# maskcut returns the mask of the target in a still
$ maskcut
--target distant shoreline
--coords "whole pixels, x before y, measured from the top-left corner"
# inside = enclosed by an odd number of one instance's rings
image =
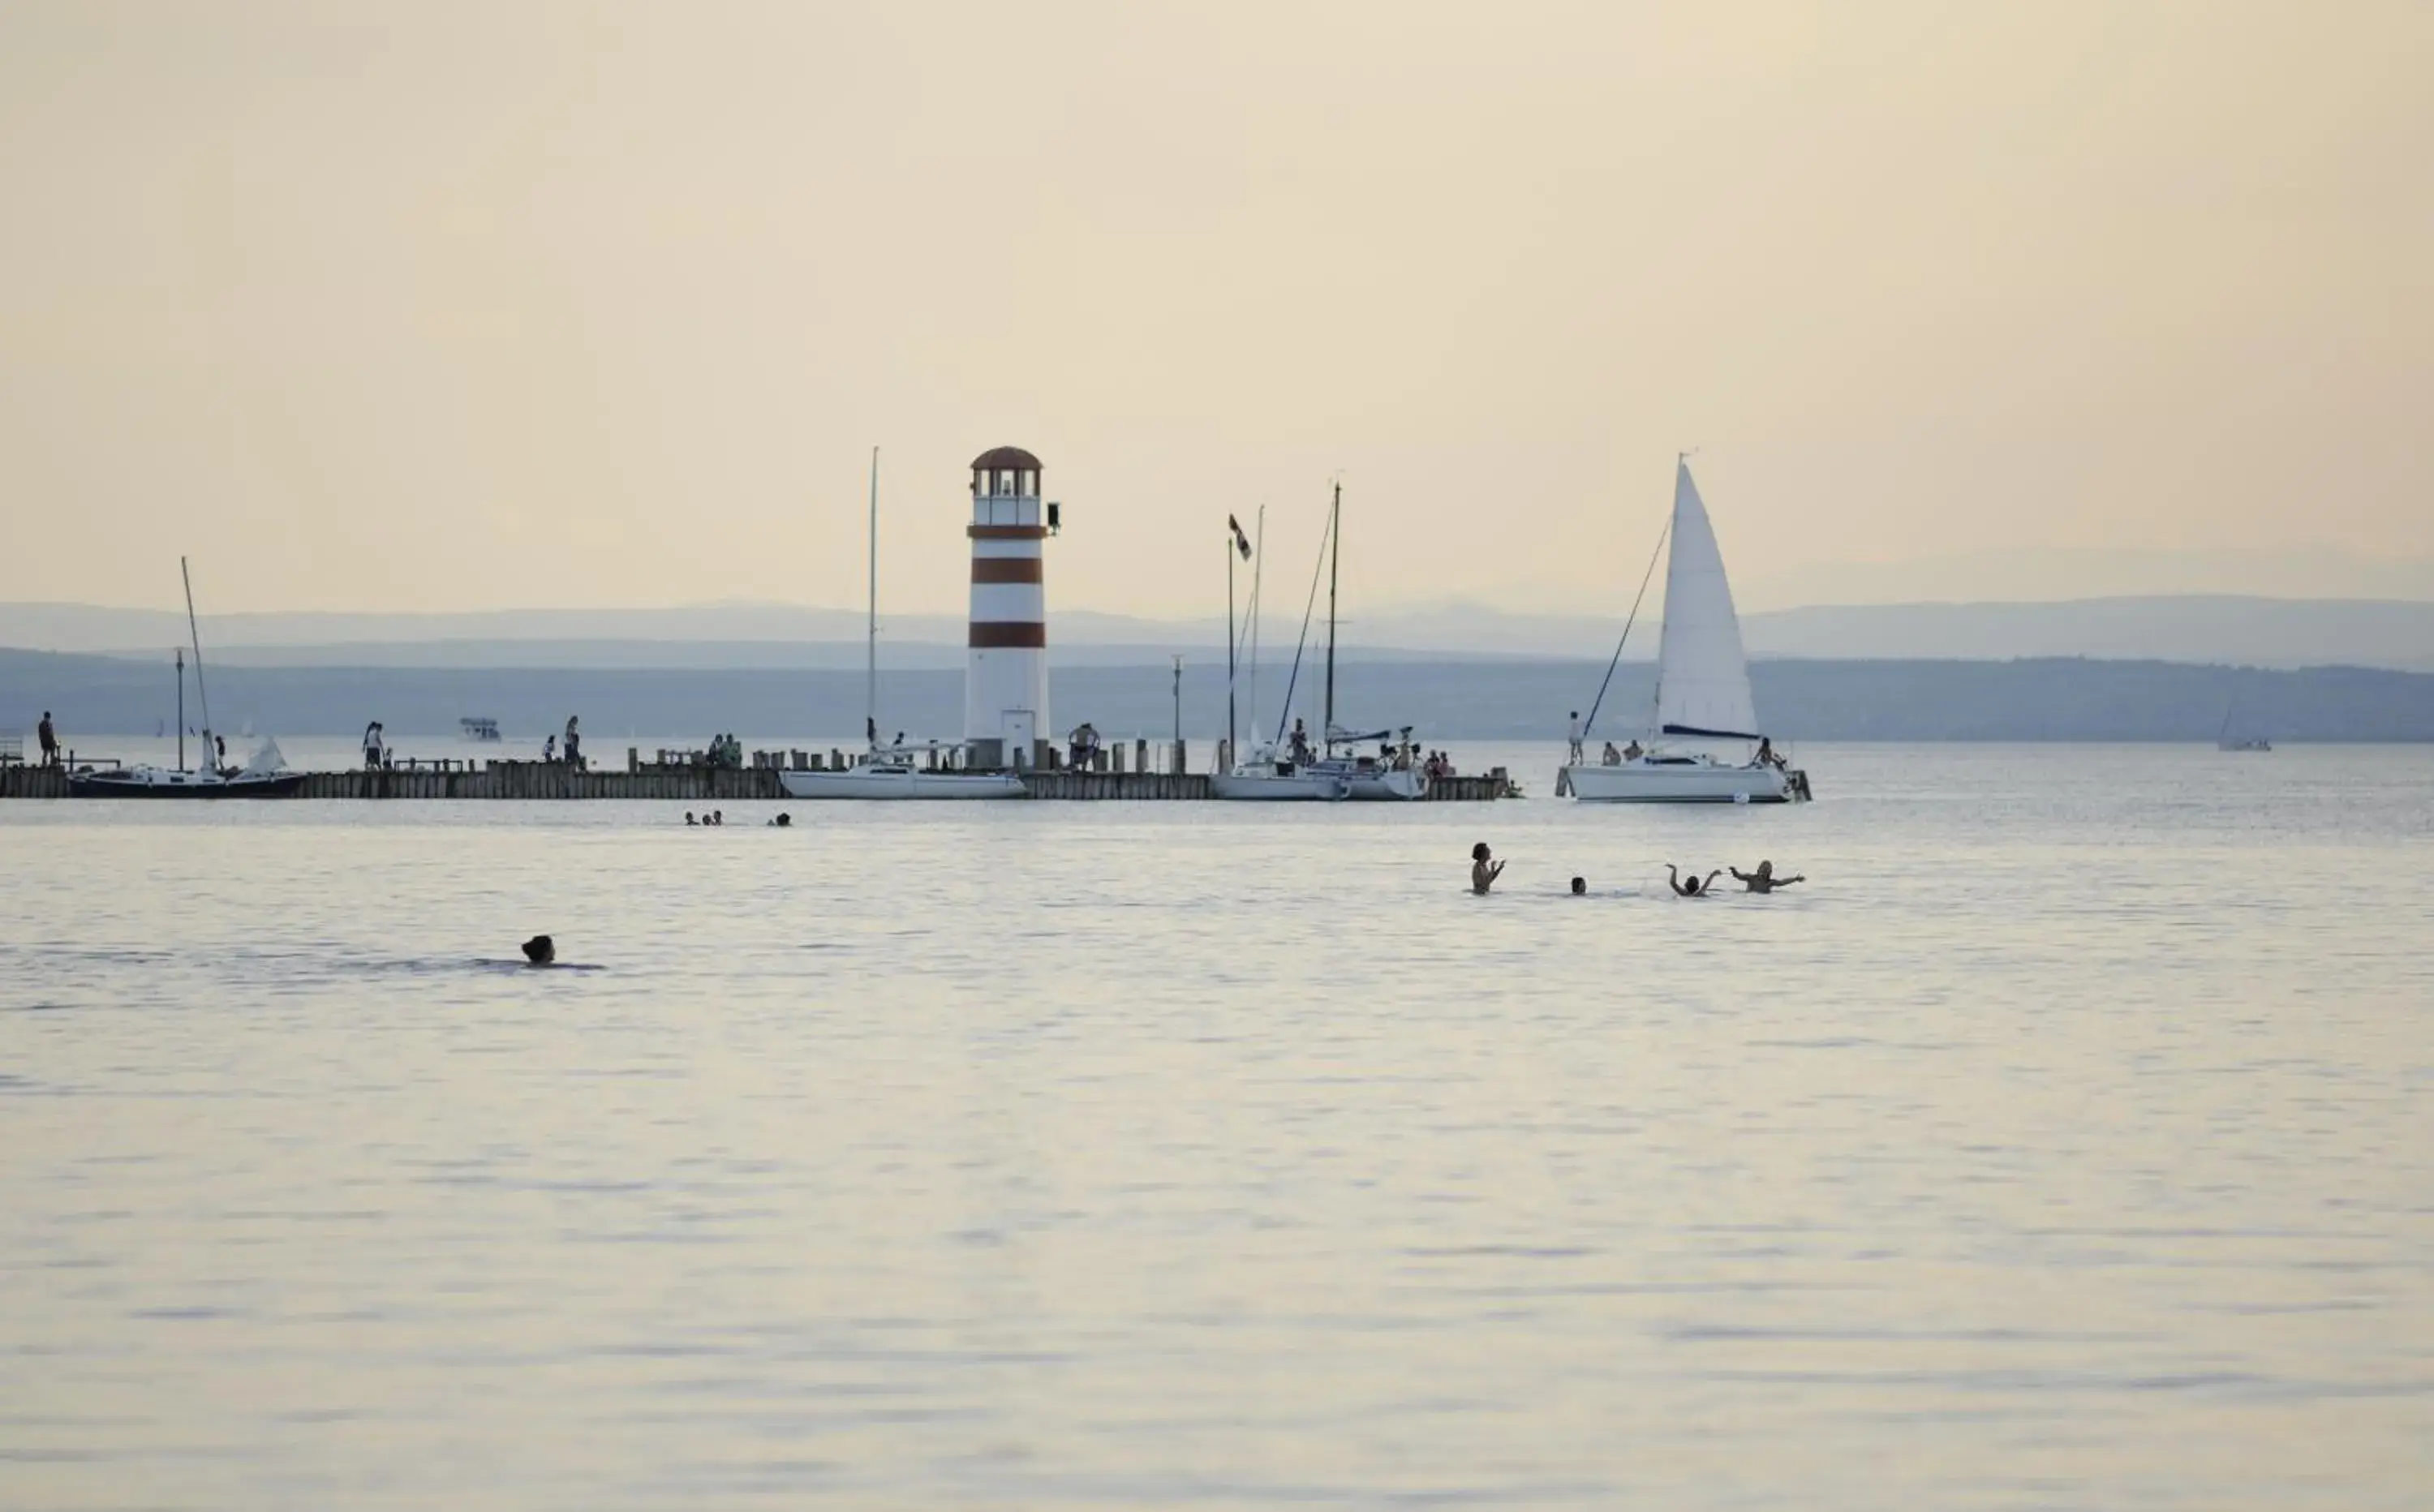
[[[2048,658],[2003,661],[1757,660],[1751,673],[1764,727],[1783,740],[2208,743],[2222,731],[2283,742],[2434,742],[2434,674],[2332,666],[2288,671],[2170,662]],[[510,734],[557,729],[574,713],[606,743],[610,731],[856,730],[863,724],[864,678],[858,670],[214,667],[210,680],[218,723],[303,738],[352,737],[375,718],[395,737],[452,736],[465,716],[495,717]],[[1355,727],[1414,726],[1421,741],[1559,739],[1570,710],[1588,711],[1605,667],[1586,659],[1350,661],[1338,674],[1339,719]],[[149,735],[175,715],[176,686],[170,666],[124,658],[0,649],[0,734],[30,731],[46,708],[74,739]],[[1049,728],[1060,731],[1087,718],[1106,731],[1163,738],[1175,723],[1172,665],[1059,666],[1053,674]],[[881,723],[919,738],[954,737],[962,722],[960,668],[894,669],[882,676]],[[1223,663],[1208,657],[1184,664],[1181,714],[1186,737],[1202,741],[1226,725]],[[1644,720],[1655,672],[1646,662],[1618,668],[1597,727],[1624,739]],[[1245,684],[1238,704],[1241,727],[1273,726],[1285,687],[1284,668],[1263,664],[1255,711]],[[1316,669],[1305,665],[1294,712],[1316,724]]]

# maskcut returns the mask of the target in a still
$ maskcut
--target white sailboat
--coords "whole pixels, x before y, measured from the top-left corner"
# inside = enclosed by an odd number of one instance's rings
[[[164,799],[206,799],[293,796],[301,786],[304,774],[289,771],[274,739],[266,737],[243,768],[227,765],[220,757],[220,742],[213,728],[187,561],[180,559],[188,613],[197,694],[202,706],[201,766],[189,770],[184,759],[183,668],[180,656],[179,677],[179,765],[174,770],[146,765],[121,770],[71,773],[68,780],[71,796]]]
[[[1252,757],[1211,778],[1217,797],[1239,801],[1410,801],[1425,796],[1426,779],[1415,759],[1407,727],[1399,744],[1392,743],[1390,730],[1360,734],[1341,728],[1335,718],[1335,682],[1338,565],[1340,561],[1341,484],[1334,488],[1325,546],[1329,599],[1321,749],[1312,753],[1304,738],[1297,747],[1270,744],[1254,751]],[[1372,741],[1388,741],[1386,752],[1378,757],[1363,754],[1361,747]],[[1284,718],[1291,719],[1290,689]]]
[[[1678,458],[1654,728],[1615,764],[1576,762],[1560,769],[1557,789],[1586,802],[1700,803],[1778,803],[1807,800],[1808,778],[1777,756],[1757,720],[1738,619],[1719,546],[1685,457]],[[1740,761],[1720,759],[1713,752],[1718,745],[1741,748]]]
[[[934,764],[943,754],[951,762],[961,748],[953,745],[882,745],[876,717],[876,585],[879,449],[873,448],[870,477],[868,606],[866,694],[866,730],[868,747],[848,769],[780,772],[780,786],[788,797],[806,799],[947,800],[1022,797],[1025,791],[1020,779],[1010,773],[965,771],[917,766],[916,756],[926,752]]]

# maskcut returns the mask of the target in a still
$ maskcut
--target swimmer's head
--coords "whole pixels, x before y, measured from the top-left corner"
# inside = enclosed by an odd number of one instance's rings
[[[1757,866],[1757,875],[1763,876],[1772,875],[1774,869],[1773,862],[1769,859],[1762,859]]]
[[[555,954],[554,942],[550,936],[543,934],[533,937],[523,944],[522,949],[528,961],[533,964],[548,964],[554,960]]]
[[[1474,845],[1471,855],[1474,861],[1483,861],[1488,859],[1491,854],[1490,849],[1485,842],[1479,842]]]
[[[1573,895],[1583,895],[1586,892],[1586,883],[1585,878],[1575,875],[1570,880],[1570,891]]]

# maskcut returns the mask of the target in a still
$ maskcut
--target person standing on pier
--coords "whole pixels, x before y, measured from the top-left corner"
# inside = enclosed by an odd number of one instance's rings
[[[579,749],[579,737],[576,716],[570,715],[565,726],[563,753],[566,763],[578,771],[582,770],[583,764]]]
[[[363,747],[366,770],[378,770],[384,766],[385,743],[382,722],[375,721],[369,723],[363,739]]]
[[[38,742],[41,754],[41,764],[44,767],[54,767],[60,764],[60,748],[51,712],[45,709],[38,724]]]

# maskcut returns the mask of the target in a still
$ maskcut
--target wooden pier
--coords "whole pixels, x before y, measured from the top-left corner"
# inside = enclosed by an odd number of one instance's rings
[[[310,800],[600,800],[704,803],[786,802],[777,763],[738,768],[688,764],[634,764],[624,770],[578,770],[560,763],[494,760],[476,770],[365,770],[308,773],[296,797]],[[1025,771],[1020,774],[1027,798],[1054,801],[1214,801],[1211,780],[1207,773],[1064,769]],[[64,769],[12,765],[0,766],[0,798],[63,799],[69,796]],[[1501,770],[1488,774],[1437,779],[1428,789],[1430,801],[1483,801],[1519,795]]]

